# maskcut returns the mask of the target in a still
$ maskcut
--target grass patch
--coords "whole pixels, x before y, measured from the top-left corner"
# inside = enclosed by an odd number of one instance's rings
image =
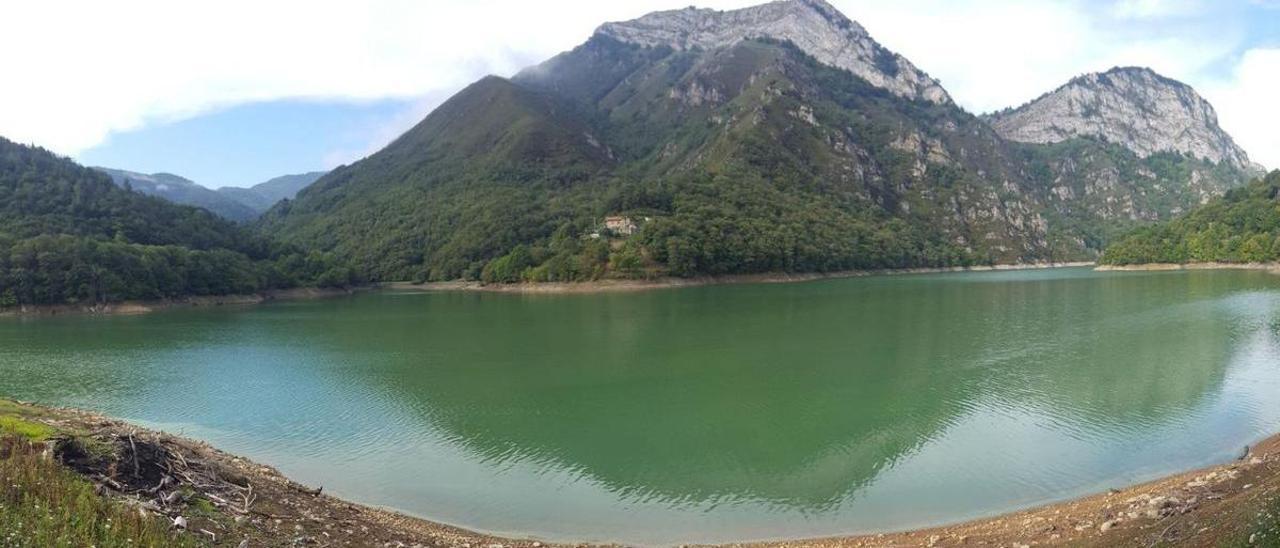
[[[10,416],[0,415],[0,434],[14,435],[19,436],[31,441],[41,441],[51,437],[57,432],[54,428],[44,424],[24,420]]]
[[[25,415],[35,411],[34,409],[24,405],[19,404],[10,400],[0,399],[0,414],[20,414]]]
[[[201,497],[196,497],[191,501],[190,508],[195,515],[213,518],[219,516],[219,513],[215,505],[208,499]]]
[[[40,455],[40,448],[24,437],[10,435],[0,437],[0,545],[16,547],[93,546],[100,548],[199,546],[198,542],[189,536],[169,533],[166,522],[156,516],[147,516],[96,494],[93,485],[55,462]]]

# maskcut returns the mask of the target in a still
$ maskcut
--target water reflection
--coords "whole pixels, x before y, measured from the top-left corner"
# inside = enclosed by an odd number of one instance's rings
[[[465,294],[385,294],[223,311],[183,311],[139,317],[0,322],[0,394],[90,407],[178,428],[268,461],[339,493],[464,525],[554,538],[651,542],[732,540],[898,528],[965,518],[1062,497],[1211,461],[1280,425],[1276,280],[1247,272],[1116,275],[1055,271],[842,280],[798,285],[717,287],[628,295],[536,297]]]

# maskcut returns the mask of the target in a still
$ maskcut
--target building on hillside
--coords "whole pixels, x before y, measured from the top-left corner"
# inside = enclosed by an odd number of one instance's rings
[[[624,216],[609,216],[604,219],[604,225],[606,229],[616,234],[624,236],[629,236],[635,233],[638,229],[638,225],[632,218]]]

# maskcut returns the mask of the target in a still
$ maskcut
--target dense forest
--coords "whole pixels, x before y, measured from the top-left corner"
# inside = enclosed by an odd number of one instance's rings
[[[246,293],[305,285],[346,285],[357,281],[352,270],[330,254],[308,253],[276,243],[247,228],[236,225],[199,208],[178,205],[116,187],[107,175],[81,166],[42,149],[23,146],[0,138],[0,307],[36,304],[83,304],[138,299],[164,299],[195,295]]]
[[[1265,177],[1240,188],[1230,190],[1226,194],[1172,221],[1138,229],[1107,248],[1101,259],[1103,264],[1120,265],[1155,263],[1193,263],[1200,262],[1255,263],[1280,261],[1280,171],[1274,171]]]

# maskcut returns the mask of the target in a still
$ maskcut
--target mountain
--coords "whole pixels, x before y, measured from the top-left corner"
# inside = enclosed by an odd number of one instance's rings
[[[1162,76],[1147,68],[1125,67],[1081,76],[1021,107],[991,116],[992,126],[1005,138],[1015,141],[1033,143],[1056,143],[1077,137],[1093,137],[1123,146],[1143,158],[1159,152],[1176,152],[1245,170],[1255,169],[1247,155],[1219,125],[1214,108],[1190,86]]]
[[[872,39],[865,29],[822,0],[780,1],[728,12],[693,8],[653,13],[632,21],[606,24],[597,29],[597,35],[611,37],[621,42],[650,47],[667,47],[679,50],[701,49],[712,50],[729,47],[746,40],[762,38],[791,43],[821,63],[846,70],[876,86],[908,99],[920,99],[938,103],[950,103],[951,99],[938,82],[919,70],[903,57],[886,49]]]
[[[342,285],[353,281],[348,270],[333,257],[280,245],[249,228],[221,218],[208,211],[119,188],[106,173],[81,166],[42,149],[20,145],[0,138],[0,309],[19,305],[84,304],[140,299],[164,299],[195,295],[221,295],[300,285]]]
[[[292,199],[303,189],[313,183],[327,172],[321,171],[300,174],[286,175],[276,177],[248,188],[232,187],[223,187],[216,189],[217,193],[251,209],[254,213],[254,218],[266,211],[281,200]]]
[[[1254,181],[1245,187],[1234,189],[1202,206],[1172,221],[1138,229],[1107,248],[1100,260],[1102,264],[1121,265],[1160,263],[1272,263],[1280,261],[1280,171],[1274,171],[1265,177]]]
[[[385,149],[322,177],[297,199],[275,206],[259,225],[288,242],[348,257],[371,279],[579,280],[608,276],[698,275],[774,271],[818,271],[1093,259],[1111,238],[1137,225],[1170,218],[1246,181],[1238,162],[1162,150],[1142,154],[1108,139],[1081,134],[1042,144],[1005,138],[989,121],[958,108],[935,80],[875,42],[862,27],[820,0],[789,0],[728,12],[692,9],[655,13],[630,22],[606,23],[584,44],[509,78],[488,77],[459,92]]]
[[[322,176],[326,172],[312,172],[277,177],[248,188],[232,187],[223,187],[213,190],[176,175],[165,173],[147,174],[103,167],[94,167],[98,170],[108,174],[117,185],[124,186],[147,195],[160,197],[175,203],[203,208],[231,221],[244,222],[253,220],[281,200],[293,198],[300,191]]]
[[[147,195],[159,197],[174,203],[195,206],[208,210],[226,219],[243,222],[256,218],[260,212],[224,195],[179,176],[166,173],[146,174],[123,170],[100,167],[94,168],[109,175],[116,184],[123,187],[127,185],[133,190]]]

